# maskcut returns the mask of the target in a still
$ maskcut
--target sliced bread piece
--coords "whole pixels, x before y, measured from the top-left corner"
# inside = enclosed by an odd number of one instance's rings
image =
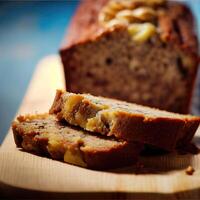
[[[22,147],[25,151],[34,152],[40,155],[45,155],[49,156],[54,159],[59,160],[63,160],[65,162],[84,167],[95,169],[101,169],[114,168],[131,164],[135,163],[143,145],[136,143],[129,143],[125,141],[121,141],[114,138],[107,137],[93,134],[91,135],[86,131],[81,130],[77,128],[69,126],[66,123],[58,122],[56,118],[53,116],[45,114],[46,115],[21,116],[17,118],[17,121],[13,122],[12,128],[13,130],[15,142],[18,147]]]
[[[135,141],[152,145],[169,151],[173,150],[176,146],[180,147],[191,141],[200,122],[200,117],[196,117],[188,115],[181,115],[148,107],[107,98],[97,97],[87,94],[75,94],[58,90],[53,104],[50,110],[50,114],[57,114],[58,119],[61,120],[65,119],[70,124],[79,126],[88,131],[100,133],[104,135],[111,136],[129,141]]]

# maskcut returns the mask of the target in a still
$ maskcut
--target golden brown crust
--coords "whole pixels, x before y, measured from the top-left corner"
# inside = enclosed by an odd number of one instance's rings
[[[116,126],[113,130],[113,134],[118,138],[125,139],[129,141],[134,141],[143,142],[147,144],[150,144],[157,147],[170,151],[177,147],[182,147],[190,142],[194,135],[199,125],[200,119],[194,119],[194,121],[187,122],[179,119],[159,118],[152,120],[151,119],[147,120],[143,117],[134,117],[130,118],[125,114],[121,114],[119,121]]]
[[[81,41],[85,41],[89,39],[92,39],[99,31],[100,33],[102,29],[97,22],[98,20],[98,15],[101,8],[105,5],[108,0],[100,0],[96,1],[81,1],[81,2],[77,10],[75,15],[72,20],[69,28],[67,33],[67,37],[64,39],[63,48],[65,48],[67,42],[67,47],[69,47],[75,44],[81,43]]]
[[[52,105],[52,108],[57,112],[61,111],[60,110],[60,109],[62,102],[61,95],[62,97],[63,91],[61,90],[56,90],[56,95],[54,99],[54,101]],[[51,113],[52,112],[50,108],[49,112]]]
[[[182,3],[178,2],[170,2],[165,7],[166,11],[164,14],[158,15],[158,24],[161,32],[161,36],[165,41],[170,43],[185,51],[190,54],[195,55],[197,60],[198,54],[198,42],[197,37],[194,31],[194,19],[192,14],[190,10],[187,6]],[[99,0],[95,1],[82,1],[79,6],[74,17],[73,17],[67,36],[64,41],[61,52],[78,44],[81,44],[87,41],[93,40],[109,30],[105,30],[99,23],[98,20],[98,16],[100,11],[103,7],[109,0]],[[87,10],[87,12],[84,11]]]
[[[142,149],[143,145],[136,143],[130,143],[123,141],[118,141],[114,139],[93,135],[90,135],[88,132],[79,130],[68,125],[57,121],[54,116],[47,115],[46,115],[21,116],[18,121],[15,121],[12,126],[15,142],[18,147],[22,148],[26,151],[32,152],[41,155],[45,155],[54,159],[59,160],[63,160],[69,163],[80,166],[95,169],[103,169],[114,168],[131,164],[135,163],[139,154]]]
[[[129,141],[136,141],[142,143],[150,144],[157,147],[171,151],[176,147],[180,147],[189,143],[194,135],[200,123],[200,117],[196,117],[187,115],[180,115],[142,106],[100,97],[96,97],[89,95],[68,93],[64,93],[59,97],[63,100],[57,99],[59,106],[55,101],[50,111],[51,114],[56,114],[60,120],[66,120],[68,123],[79,126],[89,131],[97,132],[105,135],[112,136]],[[92,115],[88,115],[87,113],[92,113]],[[58,102],[62,101],[62,105]]]
[[[167,42],[171,42],[170,43],[175,45],[179,48],[184,50],[188,53],[196,56],[197,58],[198,50],[198,42],[197,37],[194,31],[194,21],[193,16],[190,10],[186,5],[174,2],[170,2],[167,7],[167,12],[159,16],[158,20],[159,26],[161,30],[161,38]]]

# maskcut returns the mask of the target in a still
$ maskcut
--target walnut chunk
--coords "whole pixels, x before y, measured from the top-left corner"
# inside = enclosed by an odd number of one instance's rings
[[[121,2],[120,1],[112,0],[108,3],[108,7],[112,9],[112,10],[119,11],[124,9],[125,8]]]
[[[112,20],[108,22],[105,26],[108,28],[111,28],[115,26],[121,26],[119,25],[124,26],[128,26],[129,23],[128,20],[124,19],[112,19]]]
[[[132,15],[136,18],[143,21],[149,21],[153,20],[156,16],[156,11],[151,8],[147,7],[141,7],[139,8],[138,8],[134,10],[133,9]]]
[[[149,23],[145,23],[141,24],[137,23],[133,23],[135,24],[131,24],[128,28],[128,31],[130,35],[131,35],[133,40],[136,42],[144,42],[146,41],[153,36],[156,32],[156,28],[153,24]]]
[[[131,10],[126,9],[124,10],[123,10],[117,13],[116,16],[117,19],[125,19],[129,21],[132,21],[134,18],[133,14]]]

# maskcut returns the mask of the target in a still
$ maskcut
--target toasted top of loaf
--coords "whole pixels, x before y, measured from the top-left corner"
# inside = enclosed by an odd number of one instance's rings
[[[68,123],[79,126],[89,131],[97,132],[111,136],[112,134],[116,137],[132,141],[137,141],[157,146],[169,150],[173,149],[177,145],[190,141],[196,130],[200,122],[200,117],[193,117],[195,116],[177,114],[148,107],[117,100],[101,97],[97,97],[87,94],[77,94],[60,91],[58,89],[54,102],[50,111],[51,114],[57,114],[58,119],[65,119]]]
[[[151,20],[150,22],[156,26],[157,32],[161,39],[164,43],[168,42],[173,45],[175,45],[181,49],[185,50],[189,53],[197,55],[198,51],[198,44],[196,35],[194,31],[194,21],[193,16],[190,10],[187,6],[182,3],[178,2],[162,1],[150,1],[153,2],[161,2],[160,4],[158,3],[153,8],[153,12],[155,11],[156,19]],[[127,4],[127,1],[109,0],[99,0],[95,1],[82,1],[78,8],[74,17],[72,21],[66,38],[61,51],[63,51],[75,45],[79,44],[83,44],[88,41],[92,41],[108,33],[118,29],[122,29],[125,27],[113,26],[109,28],[102,25],[99,19],[102,12],[110,14],[110,6],[113,2],[117,2],[117,4]],[[149,0],[130,0],[133,6],[130,8],[123,5],[123,11],[129,9],[133,10],[139,8],[144,8],[151,9],[148,13],[152,14],[152,8],[151,4]],[[140,21],[135,20],[134,23],[140,23],[149,22],[149,20],[145,20],[141,19]],[[114,11],[120,11],[122,10],[115,7],[114,5]],[[141,13],[138,9],[136,12],[137,15]],[[87,12],[84,11],[87,10]],[[113,14],[116,15],[116,13]]]
[[[64,123],[57,121],[55,117],[47,114],[42,115],[34,115],[20,116],[17,121],[13,122],[12,126],[15,139],[17,146],[22,148],[28,151],[33,151],[39,153],[39,154],[44,153],[49,154],[52,158],[62,160],[69,163],[85,167],[96,168],[107,168],[111,166],[114,167],[120,166],[120,160],[125,164],[129,162],[134,162],[136,159],[136,155],[140,152],[142,145],[134,143],[130,143],[130,144],[125,141],[120,141],[114,138],[103,137],[96,135],[91,135],[87,132],[74,127],[72,127]],[[111,160],[116,164],[114,165],[108,161],[103,160],[112,156],[116,157]],[[118,153],[119,159],[118,161],[117,154]],[[126,153],[129,156],[125,156]]]

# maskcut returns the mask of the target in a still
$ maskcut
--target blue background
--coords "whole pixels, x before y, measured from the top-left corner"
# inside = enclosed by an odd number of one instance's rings
[[[78,4],[78,1],[62,1],[54,2],[50,1],[36,2],[15,2],[0,2],[0,143],[1,143],[20,104],[23,98],[35,67],[38,61],[46,55],[57,53],[65,32],[66,32],[66,28],[74,11]],[[187,1],[191,6],[198,19],[198,27],[200,27],[200,0]]]

